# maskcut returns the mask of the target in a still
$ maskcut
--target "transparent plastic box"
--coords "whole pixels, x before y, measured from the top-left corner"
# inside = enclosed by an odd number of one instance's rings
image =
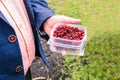
[[[84,53],[84,48],[87,37],[87,33],[86,28],[80,25],[67,24],[59,23],[60,24],[56,24],[53,28],[50,34],[50,37],[47,43],[48,45],[49,43],[49,47],[52,52],[61,53],[63,52],[61,51],[65,51],[67,53],[65,54],[72,55],[81,55],[81,57]],[[66,25],[70,27],[77,27],[79,29],[84,31],[84,35],[82,39],[83,40],[70,40],[57,37],[54,37],[53,34],[56,29],[59,25]]]
[[[68,47],[55,44],[51,44],[50,47],[49,47],[52,52],[63,53],[65,52],[65,54],[70,55],[78,55],[83,56],[84,54],[84,45],[83,45],[79,47]],[[83,42],[83,44],[84,44],[84,43]]]

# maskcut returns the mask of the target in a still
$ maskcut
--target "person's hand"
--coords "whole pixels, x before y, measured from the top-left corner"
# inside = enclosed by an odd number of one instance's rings
[[[58,23],[62,23],[71,24],[80,24],[81,20],[79,19],[77,19],[65,16],[61,15],[55,15],[49,18],[45,21],[43,27],[44,25],[44,30],[47,35],[50,36],[50,32],[54,25]],[[61,50],[63,51],[61,52],[64,57],[66,54],[67,54],[65,50]],[[54,47],[54,50],[56,50],[56,47]]]
[[[43,27],[44,25],[44,30],[47,35],[50,36],[50,32],[54,25],[58,23],[62,23],[73,24],[80,24],[81,20],[79,19],[77,19],[65,16],[61,15],[55,15],[49,18],[45,21]]]

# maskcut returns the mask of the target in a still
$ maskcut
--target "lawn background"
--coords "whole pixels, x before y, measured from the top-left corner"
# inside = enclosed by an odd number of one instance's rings
[[[87,36],[88,36],[85,48],[85,55],[81,57],[82,56],[66,56],[65,59],[64,67],[62,73],[62,74],[59,78],[59,80],[120,80],[120,0],[47,0],[48,3],[50,7],[54,10],[56,14],[64,15],[80,19],[82,20],[82,25],[87,27]]]

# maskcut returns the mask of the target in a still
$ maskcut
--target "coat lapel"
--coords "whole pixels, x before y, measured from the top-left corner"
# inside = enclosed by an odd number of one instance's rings
[[[28,13],[29,18],[32,25],[35,25],[34,18],[34,16],[32,8],[30,4],[30,0],[23,0],[27,11]]]
[[[28,13],[29,18],[32,26],[33,34],[34,32],[35,41],[37,48],[36,46],[37,50],[35,51],[38,51],[40,55],[47,67],[50,67],[47,60],[43,49],[42,46],[39,35],[36,30],[40,30],[36,28],[36,26],[34,18],[33,9],[30,4],[30,0],[23,0]]]

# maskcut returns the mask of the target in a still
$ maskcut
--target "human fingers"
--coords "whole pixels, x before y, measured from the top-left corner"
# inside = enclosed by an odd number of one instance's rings
[[[66,50],[62,50],[61,52],[62,56],[68,55],[67,54]],[[52,48],[53,53],[54,51],[55,53],[57,49],[56,48],[58,47],[54,46]]]
[[[62,21],[63,23],[76,24],[80,24],[81,23],[81,19],[77,19],[65,16],[63,16]]]
[[[67,54],[66,50],[62,50],[61,54],[63,55],[61,56],[66,56]]]

